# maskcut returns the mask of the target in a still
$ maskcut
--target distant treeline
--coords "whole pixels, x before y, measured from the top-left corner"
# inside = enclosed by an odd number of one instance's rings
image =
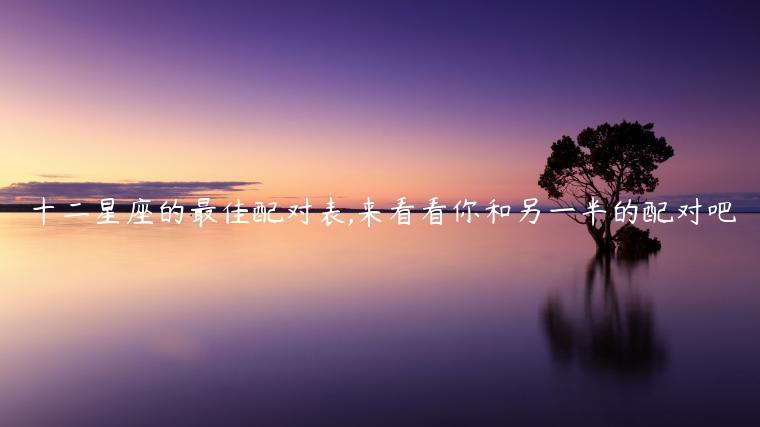
[[[78,206],[73,207],[66,203],[46,203],[55,207],[47,210],[48,213],[63,212],[102,212],[101,204],[97,203],[82,203]],[[19,204],[0,204],[0,213],[5,212],[13,212],[17,213],[26,212],[39,212],[32,209],[37,208],[41,205],[37,204],[17,203]],[[113,211],[119,213],[131,213],[133,208],[131,203],[117,203],[114,207]],[[760,213],[760,209],[735,207],[731,209],[731,213]],[[364,208],[350,208],[336,207],[341,213],[356,213],[365,212]],[[161,204],[149,204],[149,210],[154,213],[161,213]],[[472,208],[471,212],[484,214],[487,213],[486,207],[480,206]],[[513,205],[511,215],[521,214],[522,205]],[[315,213],[321,213],[328,210],[324,208],[311,207],[308,212]],[[186,213],[192,213],[192,209],[197,208],[195,205],[184,205],[184,209]],[[554,207],[542,206],[538,206],[542,213],[548,213]],[[282,213],[289,213],[288,207],[279,207],[273,212]],[[384,213],[394,213],[395,211],[391,209],[383,209],[375,208],[374,210]],[[224,212],[225,206],[214,206],[214,212]],[[415,213],[427,213],[422,209],[411,209],[410,212]],[[672,209],[668,208],[665,212],[670,213],[678,213],[678,208]],[[708,206],[704,206],[700,209],[700,213],[708,213]],[[443,213],[454,213],[455,209],[443,209]],[[243,209],[248,209],[249,214],[251,211],[251,206],[242,206]],[[234,205],[229,209],[234,210]]]

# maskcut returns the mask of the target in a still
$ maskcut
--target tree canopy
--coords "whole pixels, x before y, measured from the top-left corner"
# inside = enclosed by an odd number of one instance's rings
[[[565,136],[553,143],[544,171],[540,176],[538,183],[556,203],[563,207],[586,208],[594,198],[598,201],[601,209],[605,211],[604,218],[593,221],[590,215],[569,214],[577,223],[585,224],[600,250],[609,251],[614,250],[614,236],[611,225],[615,212],[615,207],[624,195],[641,195],[655,190],[660,180],[653,175],[658,166],[673,156],[675,152],[664,137],[657,137],[653,131],[654,125],[623,121],[613,125],[605,123],[593,128],[587,128],[580,132],[575,141],[570,136]]]

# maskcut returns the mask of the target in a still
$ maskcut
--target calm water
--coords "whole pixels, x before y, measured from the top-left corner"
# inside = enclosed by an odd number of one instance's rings
[[[501,223],[453,224],[435,228],[421,223],[406,227],[384,223],[370,230],[358,225],[326,228],[322,224],[212,225],[95,226],[95,219],[64,219],[52,214],[43,230],[36,215],[0,213],[0,426],[181,424],[278,426],[283,425],[574,425],[683,424],[760,425],[760,215],[740,215],[735,225],[708,220],[696,227],[686,222],[653,227],[664,248],[657,256],[636,264],[594,263],[590,239],[581,228],[562,216],[544,215],[537,225],[519,224],[513,216]]]

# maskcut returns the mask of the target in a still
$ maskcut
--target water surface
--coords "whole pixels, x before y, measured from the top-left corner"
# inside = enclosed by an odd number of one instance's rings
[[[0,229],[0,425],[121,425],[179,423],[183,425],[499,425],[581,423],[586,425],[677,424],[759,425],[760,373],[760,273],[760,215],[740,215],[735,225],[707,219],[697,227],[688,222],[655,226],[652,232],[663,241],[663,251],[643,263],[595,262],[590,239],[582,228],[559,215],[544,215],[534,227],[511,217],[500,223],[455,224],[451,215],[443,227],[428,226],[416,215],[410,228],[385,222],[369,230],[362,225],[323,227],[313,215],[312,224],[191,225],[97,226],[94,220],[49,216],[46,228],[34,214],[1,214]]]

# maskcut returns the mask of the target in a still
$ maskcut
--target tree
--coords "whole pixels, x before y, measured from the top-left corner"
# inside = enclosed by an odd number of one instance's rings
[[[547,191],[549,198],[564,208],[574,208],[576,212],[567,214],[575,221],[584,225],[594,240],[600,253],[612,253],[615,248],[615,236],[621,229],[613,232],[612,225],[615,215],[615,208],[623,195],[636,196],[634,203],[641,203],[640,195],[654,190],[660,181],[653,174],[659,165],[673,156],[674,150],[663,137],[657,137],[653,131],[654,124],[650,123],[644,125],[624,121],[613,125],[605,123],[594,128],[587,128],[580,133],[575,142],[570,136],[565,136],[553,143],[544,171],[539,178],[538,185]],[[593,199],[597,200],[604,211],[603,218],[596,218],[593,222],[591,215],[583,215],[577,212],[586,210]]]

